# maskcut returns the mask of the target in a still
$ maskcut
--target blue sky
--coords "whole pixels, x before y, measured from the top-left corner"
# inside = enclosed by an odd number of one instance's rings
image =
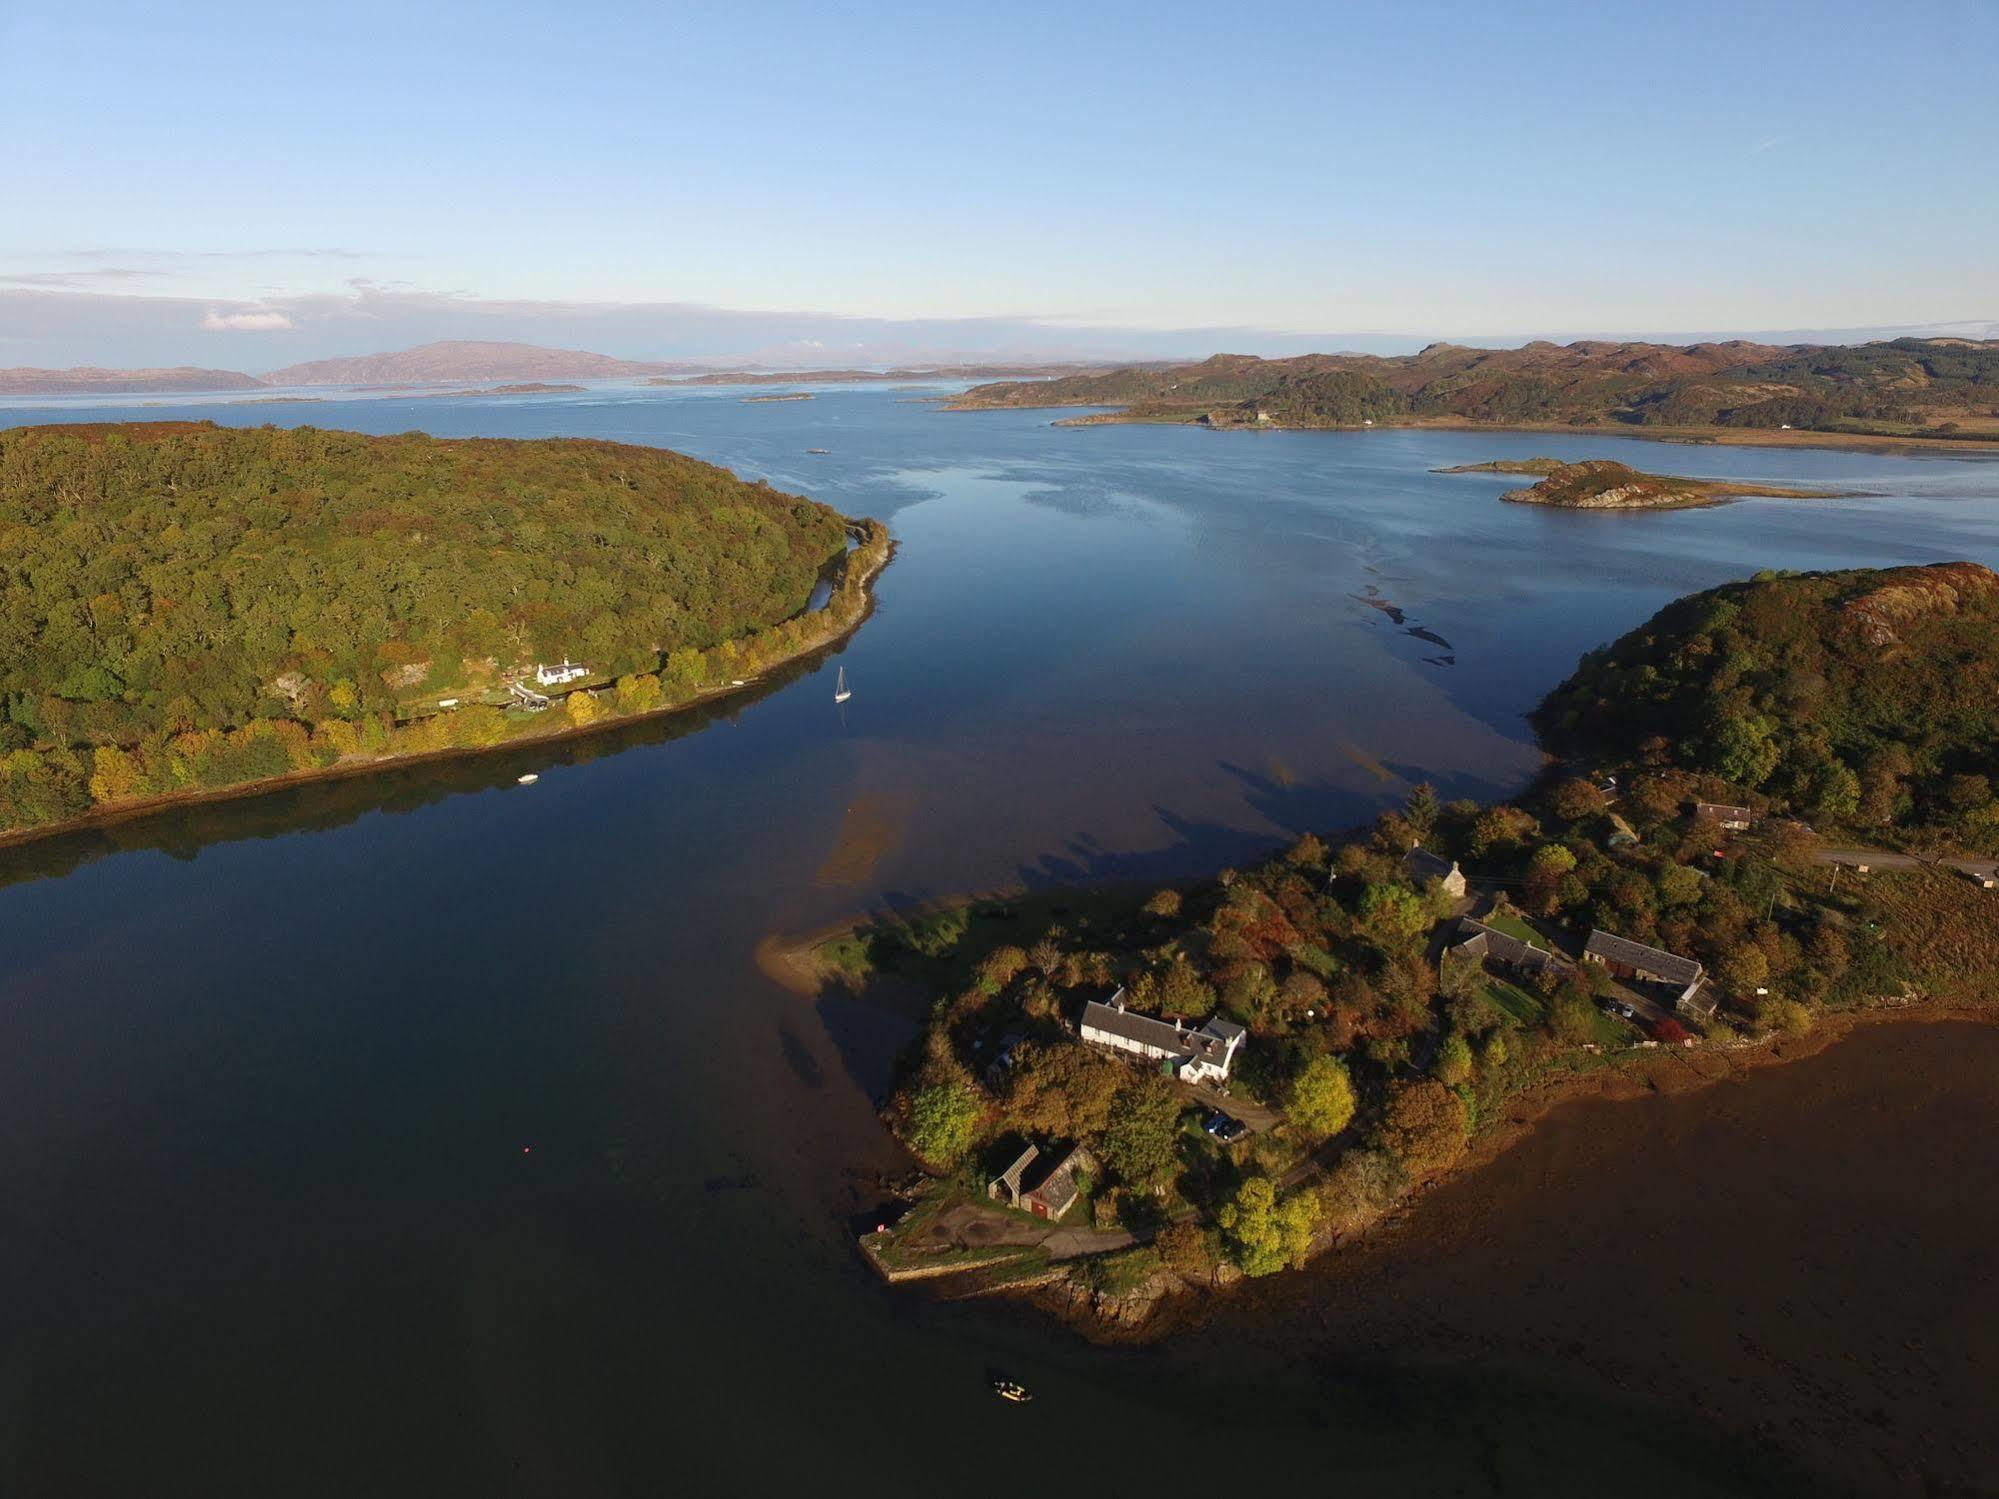
[[[145,351],[182,325],[188,361],[350,351],[505,306],[510,329],[542,309],[698,307],[782,312],[742,336],[805,343],[847,318],[880,328],[969,318],[1144,345],[1173,330],[1434,336],[1796,329],[1999,317],[1999,4],[1984,0],[1905,4],[1126,5],[487,4],[472,5],[20,4],[0,7],[0,355]]]

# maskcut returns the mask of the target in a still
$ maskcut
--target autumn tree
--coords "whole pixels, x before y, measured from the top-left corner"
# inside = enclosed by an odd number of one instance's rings
[[[1453,1090],[1432,1078],[1400,1084],[1391,1092],[1379,1130],[1381,1146],[1394,1154],[1414,1180],[1430,1176],[1456,1162],[1469,1142],[1469,1120],[1465,1104]]]

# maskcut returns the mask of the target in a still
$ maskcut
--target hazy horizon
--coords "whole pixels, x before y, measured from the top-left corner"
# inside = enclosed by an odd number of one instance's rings
[[[1977,143],[1999,137],[1999,107],[1978,63],[1999,56],[1999,6],[1944,0],[1898,9],[1785,0],[1746,11],[1712,1],[1630,16],[1573,0],[1504,13],[1446,3],[1396,13],[1267,4],[1225,31],[1204,8],[1167,4],[1025,9],[983,18],[895,4],[835,13],[796,3],[733,10],[437,4],[415,12],[379,3],[283,16],[223,0],[170,14],[129,4],[0,10],[0,151],[10,190],[0,234],[0,365],[198,365],[254,371],[448,338],[501,338],[643,358],[753,357],[768,363],[894,363],[925,358],[1144,358],[1343,349],[1400,352],[1439,339],[1496,345],[1575,336],[1803,340],[1999,319],[1999,164]]]

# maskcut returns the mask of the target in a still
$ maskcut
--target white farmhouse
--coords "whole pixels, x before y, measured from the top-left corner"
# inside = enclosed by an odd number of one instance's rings
[[[1226,1082],[1237,1050],[1247,1032],[1239,1024],[1212,1017],[1198,1029],[1127,1011],[1121,987],[1108,1003],[1088,1002],[1082,1016],[1081,1037],[1085,1042],[1144,1059],[1160,1061],[1183,1081],[1220,1083]]]
[[[588,675],[588,667],[573,663],[566,658],[558,665],[538,664],[535,671],[536,680],[540,686],[561,685]]]

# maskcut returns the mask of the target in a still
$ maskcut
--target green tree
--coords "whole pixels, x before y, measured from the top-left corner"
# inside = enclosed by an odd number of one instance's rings
[[[1384,951],[1395,952],[1409,947],[1430,925],[1430,915],[1422,900],[1404,885],[1377,883],[1364,888],[1358,906],[1357,921],[1362,934]]]
[[[909,1102],[906,1142],[918,1157],[942,1169],[955,1166],[966,1154],[976,1138],[984,1110],[978,1095],[968,1084],[953,1080],[918,1089]]]
[[[1309,1251],[1316,1225],[1317,1205],[1308,1192],[1280,1198],[1276,1184],[1266,1177],[1256,1176],[1243,1181],[1233,1198],[1224,1204],[1216,1215],[1230,1253],[1247,1276],[1262,1277],[1303,1261]]]
[[[1119,1090],[1102,1142],[1102,1155],[1106,1165],[1126,1184],[1142,1190],[1155,1190],[1170,1181],[1178,1164],[1177,1143],[1181,1105],[1168,1080],[1157,1074],[1139,1074]]]
[[[1434,1069],[1438,1080],[1453,1088],[1469,1080],[1474,1064],[1472,1050],[1464,1035],[1455,1032],[1444,1039]]]
[[[1697,871],[1686,865],[1666,865],[1660,870],[1655,884],[1659,903],[1663,907],[1674,907],[1690,905],[1698,901],[1702,892],[1703,881]]]
[[[1347,1127],[1355,1112],[1356,1100],[1351,1077],[1344,1063],[1335,1056],[1321,1055],[1305,1065],[1293,1079],[1288,1100],[1288,1113],[1291,1120],[1311,1135],[1328,1138]]]
[[[1419,836],[1428,838],[1435,829],[1440,809],[1434,787],[1429,782],[1421,782],[1412,788],[1405,803],[1404,816]]]

